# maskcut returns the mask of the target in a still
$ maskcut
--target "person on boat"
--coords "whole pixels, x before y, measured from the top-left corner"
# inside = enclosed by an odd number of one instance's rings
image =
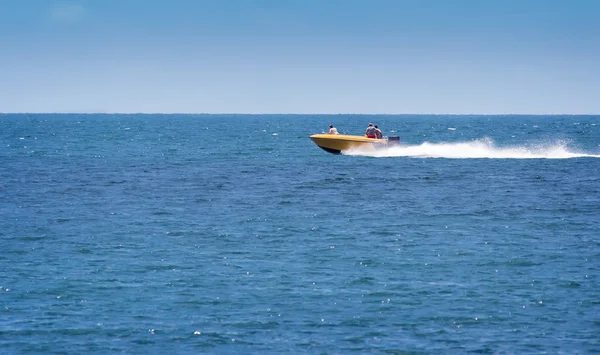
[[[328,134],[332,134],[335,135],[339,134],[336,128],[332,125],[329,126],[329,130]]]
[[[379,129],[377,125],[375,125],[376,137],[377,139],[381,139],[383,138],[383,134],[381,130]]]
[[[375,138],[377,137],[376,132],[376,130],[372,123],[369,123],[369,124],[366,130],[365,134],[367,138]]]

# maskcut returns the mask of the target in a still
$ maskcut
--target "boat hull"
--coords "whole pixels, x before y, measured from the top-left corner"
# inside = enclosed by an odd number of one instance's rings
[[[356,149],[359,149],[363,151],[373,151],[380,147],[387,146],[387,140],[383,139],[378,139],[368,138],[364,136],[341,135],[319,134],[310,135],[310,138],[317,146],[326,151],[333,154],[340,154],[344,151]]]

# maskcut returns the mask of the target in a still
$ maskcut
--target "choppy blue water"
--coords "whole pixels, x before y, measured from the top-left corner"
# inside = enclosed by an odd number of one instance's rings
[[[215,115],[8,115],[0,116],[0,353],[342,353],[600,353],[600,116],[504,116]],[[331,155],[315,146],[307,136],[324,131],[331,122],[343,133],[362,134],[369,121],[379,125],[386,135],[400,135],[403,146],[373,155]]]

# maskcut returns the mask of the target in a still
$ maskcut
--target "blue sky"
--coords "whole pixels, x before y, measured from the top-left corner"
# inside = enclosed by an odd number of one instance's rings
[[[590,0],[163,0],[0,0],[0,112],[100,112],[281,113],[373,113],[600,114],[600,1]]]

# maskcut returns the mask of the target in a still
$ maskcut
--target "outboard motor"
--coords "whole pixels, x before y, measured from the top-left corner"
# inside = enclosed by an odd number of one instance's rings
[[[398,136],[391,136],[389,137],[388,138],[388,146],[395,146],[400,144],[400,137]]]

